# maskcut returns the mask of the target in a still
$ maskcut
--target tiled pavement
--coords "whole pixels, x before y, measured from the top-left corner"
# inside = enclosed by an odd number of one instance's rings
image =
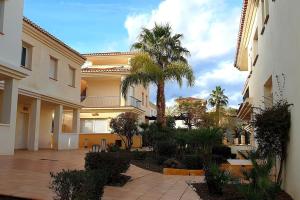
[[[37,152],[17,151],[14,156],[0,156],[0,194],[12,195],[15,196],[49,200],[53,198],[53,194],[49,188],[50,177],[49,174],[50,171],[59,171],[62,169],[83,169],[84,163],[84,156],[85,152],[81,150],[69,151],[59,151],[43,150]],[[186,182],[193,181],[202,181],[204,177],[180,176],[166,176],[158,173],[152,172],[133,166],[131,166],[128,171],[127,174],[131,176],[132,180],[122,187],[105,187],[103,200],[118,200],[122,199],[127,200],[196,200],[200,198],[190,188]]]

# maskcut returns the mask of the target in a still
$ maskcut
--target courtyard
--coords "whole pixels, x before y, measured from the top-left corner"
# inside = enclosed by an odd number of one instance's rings
[[[64,151],[41,150],[36,152],[24,151],[16,151],[15,156],[0,156],[0,163],[1,167],[0,172],[0,193],[3,195],[8,195],[18,197],[23,197],[32,199],[47,200],[53,199],[53,192],[49,189],[50,177],[49,172],[57,172],[63,169],[84,169],[84,158],[86,151],[82,150]],[[186,200],[195,200],[199,199],[196,193],[189,187],[187,183],[193,181],[201,181],[203,177],[183,176],[168,176],[142,169],[135,166],[131,165],[126,174],[131,176],[131,180],[123,187],[115,187],[105,186],[103,200],[115,200],[120,198],[130,200],[154,200],[163,199]]]

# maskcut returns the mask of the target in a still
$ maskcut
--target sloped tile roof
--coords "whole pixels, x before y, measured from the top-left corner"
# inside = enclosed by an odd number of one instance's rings
[[[23,17],[23,22],[24,22],[30,25],[37,30],[54,40],[54,41],[58,43],[69,50],[74,53],[78,56],[85,60],[87,59],[78,52],[72,48],[56,37],[44,29],[40,27],[40,26],[33,22],[29,19],[25,17]]]
[[[136,53],[134,52],[105,52],[103,53],[91,53],[81,54],[84,56],[109,56],[124,55],[133,55]]]
[[[92,67],[88,68],[83,68],[82,67],[81,72],[86,73],[91,73],[95,72],[93,73],[102,72],[129,72],[130,70],[130,69],[122,67],[118,67],[106,68],[101,68]]]
[[[243,6],[241,14],[240,25],[238,34],[237,43],[237,48],[235,57],[235,61],[234,66],[237,67],[237,61],[240,48],[241,41],[242,37],[243,31],[245,20],[246,13],[248,5],[248,0],[244,0],[243,2]]]

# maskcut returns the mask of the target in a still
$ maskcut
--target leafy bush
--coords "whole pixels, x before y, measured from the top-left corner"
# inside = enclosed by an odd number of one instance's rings
[[[291,124],[291,114],[290,109],[291,105],[285,100],[281,100],[277,102],[271,107],[263,109],[259,109],[259,112],[256,112],[253,122],[253,125],[255,129],[256,137],[255,135],[258,145],[258,150],[266,157],[271,153],[275,157],[277,156],[280,160],[279,171],[276,178],[277,180],[277,184],[281,182],[283,167],[287,154],[287,147],[289,139],[289,132]]]
[[[171,157],[175,155],[177,151],[177,146],[175,142],[168,140],[165,140],[157,142],[156,146],[157,152],[160,156],[164,156]]]
[[[75,170],[64,170],[57,173],[50,173],[52,180],[50,185],[50,189],[52,189],[57,196],[53,199],[58,200],[98,200],[102,198],[104,185],[106,184],[108,174],[107,174],[105,170],[97,170],[87,171],[79,170],[81,171]]]
[[[134,160],[145,160],[147,155],[147,152],[141,151],[136,151],[138,150],[134,151],[133,150],[132,155]]]
[[[121,173],[123,173],[127,171],[130,165],[130,156],[129,154],[121,153],[106,153],[90,152],[86,154],[85,161],[85,169],[88,170],[94,170],[103,169],[107,171],[109,175],[108,178],[108,182],[112,182],[117,181],[120,177]]]
[[[119,146],[115,144],[111,144],[107,145],[108,147],[108,152],[119,152],[121,150]]]
[[[227,159],[231,158],[231,148],[227,146],[223,145],[217,145],[219,146],[214,146],[212,149],[212,154],[221,156],[225,159]]]
[[[203,158],[200,156],[195,154],[193,155],[185,155],[183,158],[183,163],[187,168],[188,169],[203,169],[204,161],[203,163]]]
[[[186,167],[179,161],[173,158],[171,158],[169,159],[165,161],[164,160],[163,167],[169,168],[182,169]]]
[[[223,194],[223,188],[225,184],[227,184],[230,178],[229,173],[226,171],[224,171],[220,170],[218,165],[214,163],[211,163],[207,168],[205,171],[205,178],[208,189],[210,194],[221,195]]]
[[[168,158],[169,157],[163,156],[158,155],[156,158],[156,161],[158,165],[162,165]]]
[[[243,172],[244,178],[250,183],[248,184],[242,184],[238,187],[240,191],[244,196],[247,200],[271,200],[276,199],[276,196],[280,190],[280,184],[278,184],[274,182],[270,179],[270,175],[273,167],[273,161],[270,156],[266,159],[261,159],[257,153],[250,153],[250,158],[252,162],[254,168],[250,171],[245,171]]]

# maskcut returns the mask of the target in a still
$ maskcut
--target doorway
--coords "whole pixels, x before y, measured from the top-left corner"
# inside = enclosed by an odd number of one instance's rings
[[[24,112],[18,112],[17,115],[16,126],[15,143],[15,149],[27,149],[28,135],[28,128],[29,118],[29,114]]]

